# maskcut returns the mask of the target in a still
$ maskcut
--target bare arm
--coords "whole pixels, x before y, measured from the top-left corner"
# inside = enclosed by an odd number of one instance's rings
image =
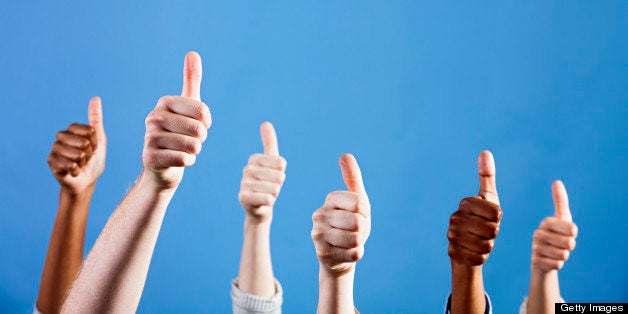
[[[101,98],[95,97],[90,100],[89,111],[90,125],[72,124],[65,130],[57,133],[57,140],[53,145],[48,160],[49,165],[55,177],[61,185],[58,209],[43,269],[37,302],[37,309],[46,314],[59,312],[68,291],[79,270],[83,257],[83,248],[87,217],[91,200],[97,180],[104,170],[106,149],[106,139],[102,122]]]
[[[285,178],[286,160],[279,155],[276,133],[271,123],[265,121],[260,128],[261,135],[264,148],[264,154],[255,154],[251,156],[247,165],[243,171],[243,175],[239,199],[246,212],[244,227],[244,238],[238,278],[238,288],[245,293],[265,298],[271,298],[276,294],[276,290],[271,260],[270,245],[270,230],[272,219],[273,207]]]
[[[552,191],[555,207],[555,216],[544,219],[539,227],[534,233],[533,240],[530,287],[527,303],[527,313],[554,313],[554,304],[562,301],[559,285],[558,270],[562,268],[575,246],[578,229],[573,222],[569,208],[567,193],[562,182],[556,181],[552,186]]]
[[[370,212],[371,214],[370,204],[364,187],[360,170],[355,158],[351,155],[346,154],[340,157],[340,165],[345,183],[348,191],[336,191],[328,194],[324,205],[312,214],[313,226],[311,235],[315,245],[320,267],[319,274],[319,288],[318,313],[356,313],[353,296],[353,288],[356,263],[364,254],[364,245],[370,233],[371,223]]]
[[[110,218],[86,260],[79,276],[74,284],[63,309],[64,313],[71,313],[97,311],[102,313],[109,312],[135,312],[141,296],[153,251],[165,212],[168,204],[174,194],[174,190],[163,191],[143,173],[135,186],[114,212]]]
[[[183,177],[184,167],[193,165],[204,141],[211,122],[209,110],[200,100],[201,61],[197,53],[187,53],[184,69],[184,84],[182,96],[172,96],[162,97],[155,108],[147,117],[145,143],[142,157],[144,169],[136,184],[114,212],[107,223],[86,260],[64,304],[62,312],[66,313],[109,312],[135,312],[141,296],[155,245],[166,209]]]
[[[447,236],[449,240],[448,253],[451,259],[452,277],[451,314],[463,313],[484,313],[487,307],[482,274],[482,266],[487,260],[494,246],[494,240],[497,236],[499,231],[499,225],[502,215],[496,188],[495,177],[495,166],[492,154],[487,151],[483,151],[478,158],[478,169],[480,181],[480,189],[479,196],[464,198],[460,203],[458,210],[451,216]]]

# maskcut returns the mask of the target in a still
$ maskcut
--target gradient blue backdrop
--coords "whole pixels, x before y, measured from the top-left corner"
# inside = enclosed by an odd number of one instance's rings
[[[276,205],[272,236],[274,270],[285,288],[285,313],[314,312],[317,298],[317,262],[310,237],[311,213],[321,205],[328,191],[344,188],[336,160],[343,152],[353,152],[360,163],[372,204],[373,227],[364,258],[358,265],[355,293],[356,304],[363,313],[440,313],[451,286],[446,236],[448,218],[462,198],[477,192],[476,159],[482,149],[494,151],[504,218],[494,253],[485,267],[485,283],[497,313],[515,313],[528,288],[531,235],[543,217],[554,214],[549,185],[557,177],[565,181],[574,218],[580,229],[578,246],[560,275],[563,296],[570,301],[628,301],[626,227],[628,132],[628,6],[625,1],[540,1],[445,2],[392,1],[386,4],[359,1],[338,3],[324,2],[154,1],[143,3],[110,0],[98,4],[64,1],[4,3],[0,6],[0,106],[0,164],[4,165],[0,181],[0,312],[29,312],[34,302],[57,203],[58,186],[45,161],[55,134],[73,121],[86,122],[87,102],[92,95],[102,96],[109,144],[106,171],[98,183],[88,223],[86,251],[92,246],[105,221],[140,172],[145,117],[160,96],[180,93],[183,56],[189,50],[197,50],[204,60],[203,100],[210,105],[214,122],[197,164],[189,169],[169,209],[156,248],[139,312],[188,313],[230,312],[229,281],[237,274],[243,217],[237,198],[242,169],[249,155],[262,150],[257,127],[265,120],[273,121],[278,132],[281,153],[288,161],[287,180]]]

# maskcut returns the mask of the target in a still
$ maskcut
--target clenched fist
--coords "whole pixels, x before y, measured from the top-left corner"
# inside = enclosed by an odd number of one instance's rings
[[[241,204],[249,216],[260,222],[272,220],[273,206],[280,192],[283,183],[285,179],[285,172],[287,164],[286,160],[279,155],[278,144],[275,131],[271,123],[266,122],[261,125],[260,130],[264,150],[264,154],[255,154],[250,157],[248,163],[243,170],[243,174],[240,191],[238,197]]]
[[[499,203],[495,180],[495,166],[492,154],[484,150],[478,157],[478,169],[480,181],[480,191],[478,196],[464,198],[460,203],[457,211],[451,215],[447,235],[449,242],[448,253],[453,263],[471,266],[477,266],[486,262],[494,246],[494,240],[499,232],[499,224],[502,217],[502,212]]]
[[[352,270],[355,266],[355,262],[361,259],[364,254],[364,245],[370,233],[371,226],[370,205],[363,183],[360,169],[354,157],[349,154],[344,154],[339,161],[343,178],[348,191],[336,191],[328,194],[324,205],[313,213],[313,227],[311,235],[315,245],[317,256],[321,265],[321,269],[333,276],[340,276]]]
[[[73,123],[67,129],[56,134],[56,141],[53,143],[51,152],[48,157],[47,161],[55,177],[62,187],[74,195],[83,192],[88,186],[93,186],[98,178],[104,172],[106,153],[106,137],[103,125],[101,102],[100,97],[94,97],[90,100],[88,112],[89,125]]]
[[[555,213],[554,217],[547,217],[541,223],[538,229],[534,232],[531,257],[532,267],[544,273],[561,269],[565,261],[569,258],[570,252],[575,248],[578,229],[574,222],[573,224],[568,202],[568,196],[565,187],[561,181],[555,181],[552,185],[552,194],[555,207]]]
[[[145,142],[142,157],[145,173],[151,177],[161,189],[167,190],[177,187],[182,179],[184,167],[193,165],[196,160],[196,155],[200,153],[203,143],[207,136],[207,131],[211,124],[211,117],[209,109],[200,99],[200,87],[202,76],[202,64],[199,54],[190,51],[185,58],[183,88],[181,96],[166,96],[161,98],[154,109],[146,118],[146,127]]]

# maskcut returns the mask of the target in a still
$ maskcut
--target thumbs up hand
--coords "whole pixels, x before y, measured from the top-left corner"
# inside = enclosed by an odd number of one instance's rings
[[[196,160],[196,155],[200,153],[203,143],[207,136],[207,131],[211,124],[211,115],[209,109],[200,99],[200,87],[202,76],[202,64],[199,54],[190,51],[185,58],[183,87],[181,96],[164,96],[158,102],[155,108],[147,117],[145,122],[146,126],[145,142],[142,157],[145,170],[143,174],[150,177],[156,184],[158,189],[165,190],[176,188],[182,179],[184,167],[193,165]]]
[[[264,154],[253,154],[249,159],[248,163],[243,170],[243,174],[240,191],[238,197],[241,204],[249,216],[259,223],[272,220],[273,206],[280,192],[281,188],[286,176],[285,173],[287,163],[285,159],[279,155],[277,137],[274,128],[270,122],[266,122],[261,125],[260,130],[264,150]]]
[[[364,254],[364,245],[370,233],[371,226],[370,205],[362,180],[360,169],[354,157],[348,153],[341,157],[339,162],[343,178],[348,191],[337,191],[329,193],[323,206],[314,212],[312,217],[313,225],[311,236],[315,244],[317,256],[321,265],[321,270],[325,270],[330,276],[340,276],[354,269],[356,262],[361,259]]]
[[[499,232],[499,224],[503,214],[499,204],[499,200],[495,180],[495,166],[492,154],[484,150],[478,157],[478,169],[480,181],[480,187],[479,196],[467,197],[460,202],[458,210],[451,215],[447,235],[449,242],[448,253],[453,263],[471,266],[481,265],[487,261],[488,257],[494,246],[494,240]]]
[[[93,187],[97,179],[104,171],[106,155],[106,137],[104,129],[101,102],[100,97],[94,97],[90,100],[88,113],[89,121],[89,125],[73,123],[67,129],[56,134],[56,141],[53,143],[51,152],[48,157],[47,161],[57,181],[61,184],[62,188],[66,189],[72,194],[79,194],[91,186]]]
[[[533,235],[532,254],[531,260],[533,268],[544,273],[561,269],[565,261],[569,258],[570,252],[575,248],[578,229],[574,222],[573,224],[568,202],[568,196],[565,187],[561,181],[555,181],[552,185],[552,193],[555,209],[555,215],[544,219]]]

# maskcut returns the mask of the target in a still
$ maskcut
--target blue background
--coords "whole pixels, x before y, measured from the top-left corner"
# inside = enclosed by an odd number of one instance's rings
[[[484,269],[486,289],[491,295],[496,313],[515,313],[528,288],[531,235],[543,217],[554,214],[549,185],[555,178],[565,180],[575,221],[580,229],[577,248],[560,274],[562,294],[569,301],[628,301],[626,194],[628,146],[628,6],[625,1],[540,1],[439,2],[397,1],[385,4],[360,1],[338,3],[302,2],[174,1],[82,3],[66,1],[3,3],[0,8],[0,106],[0,164],[4,165],[0,181],[0,312],[27,312],[32,309],[58,200],[58,187],[45,162],[56,132],[72,122],[87,122],[87,102],[92,95],[102,96],[109,145],[106,169],[98,184],[88,222],[86,250],[91,247],[104,224],[140,171],[145,118],[161,95],[180,94],[183,57],[188,50],[197,50],[204,60],[203,100],[210,105],[214,122],[197,164],[186,171],[183,183],[170,206],[156,248],[139,312],[230,312],[229,281],[237,274],[244,214],[237,200],[241,170],[250,154],[261,151],[258,129],[261,121],[272,120],[278,132],[281,153],[288,161],[287,180],[276,205],[272,233],[273,268],[285,288],[285,313],[315,312],[317,296],[317,263],[310,235],[312,212],[322,204],[328,191],[344,188],[336,160],[344,151],[356,154],[372,204],[373,227],[364,258],[358,265],[355,293],[356,304],[363,313],[441,312],[451,286],[445,234],[449,217],[461,198],[477,193],[476,155],[485,148],[494,151],[504,218],[495,250]]]

